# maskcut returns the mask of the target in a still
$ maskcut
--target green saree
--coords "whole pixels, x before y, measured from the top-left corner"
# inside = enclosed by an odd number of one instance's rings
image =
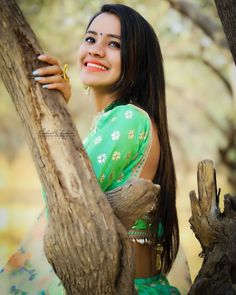
[[[108,191],[124,184],[132,177],[138,177],[144,164],[152,142],[151,131],[151,122],[148,114],[141,109],[131,104],[119,105],[102,113],[96,118],[88,136],[84,142],[84,145],[93,166],[94,171],[103,191]],[[134,280],[135,287],[139,295],[154,294],[158,295],[160,294],[167,295],[172,294],[180,295],[179,291],[174,287],[169,285],[167,278],[160,273],[155,276],[147,278],[139,278]],[[129,236],[134,242],[145,243],[150,243],[150,227],[151,229],[150,219],[146,215],[142,218],[138,219],[129,231]],[[159,232],[161,230],[159,225]]]

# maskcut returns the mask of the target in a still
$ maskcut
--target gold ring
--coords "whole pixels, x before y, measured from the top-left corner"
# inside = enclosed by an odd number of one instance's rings
[[[68,64],[65,64],[63,67],[62,73],[61,76],[65,81],[68,81],[69,79],[68,74],[67,76],[68,70]]]

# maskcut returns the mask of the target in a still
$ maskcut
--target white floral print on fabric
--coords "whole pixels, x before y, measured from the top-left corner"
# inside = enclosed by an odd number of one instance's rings
[[[120,131],[116,130],[118,131],[114,131],[111,135],[112,140],[114,140],[114,141],[119,139],[120,137]]]
[[[100,143],[103,139],[102,136],[99,136],[95,138],[94,143],[96,145]]]
[[[107,158],[105,153],[102,154],[99,154],[98,158],[97,156],[98,163],[102,164],[103,162],[104,164]]]
[[[127,119],[131,119],[133,116],[133,112],[131,111],[126,111],[125,114],[125,118]]]

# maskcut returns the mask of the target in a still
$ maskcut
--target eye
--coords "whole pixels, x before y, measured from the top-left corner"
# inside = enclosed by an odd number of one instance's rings
[[[94,38],[90,36],[88,37],[86,37],[85,40],[86,43],[94,43],[95,42],[95,38]]]
[[[120,46],[121,46],[119,42],[114,41],[110,41],[112,42],[109,42],[109,46],[115,48],[120,48]]]

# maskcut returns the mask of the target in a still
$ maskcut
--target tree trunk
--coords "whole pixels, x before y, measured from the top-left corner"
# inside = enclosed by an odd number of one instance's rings
[[[189,295],[213,295],[230,295],[236,294],[236,207],[236,196],[225,195],[224,200],[224,210],[221,214],[219,207],[219,193],[217,193],[216,176],[212,161],[206,160],[199,163],[198,170],[198,193],[199,197],[197,198],[195,191],[190,192],[190,196],[192,211],[192,215],[190,222],[193,230],[202,247],[203,264],[189,292]]]
[[[134,258],[132,246],[128,239],[127,232],[122,223],[127,227],[138,217],[150,210],[155,202],[159,189],[150,182],[142,180],[129,183],[123,189],[116,192],[118,202],[112,198],[113,211],[99,186],[74,124],[71,119],[62,95],[57,91],[48,91],[35,82],[31,72],[44,64],[36,58],[42,52],[33,33],[16,4],[14,0],[0,0],[0,7],[4,7],[0,12],[0,61],[1,77],[14,102],[17,111],[22,120],[31,152],[40,178],[47,195],[47,205],[49,213],[48,227],[45,236],[45,254],[66,289],[67,294],[133,294]],[[120,216],[120,221],[114,213]]]
[[[236,25],[236,9],[235,0],[223,0],[225,1],[219,0],[215,0],[215,4],[225,33],[229,46],[232,55],[234,60],[235,66],[236,64],[236,29],[235,31]]]
[[[228,42],[230,50],[234,60],[236,66],[236,6],[235,0],[226,0],[222,1],[218,0],[215,0],[216,7]],[[228,140],[225,147],[220,149],[219,151],[222,162],[227,166],[230,172],[228,178],[229,181],[234,189],[236,189],[236,130],[236,121],[234,117],[234,120],[229,121],[228,125],[229,127],[227,131],[228,137],[227,135]]]

